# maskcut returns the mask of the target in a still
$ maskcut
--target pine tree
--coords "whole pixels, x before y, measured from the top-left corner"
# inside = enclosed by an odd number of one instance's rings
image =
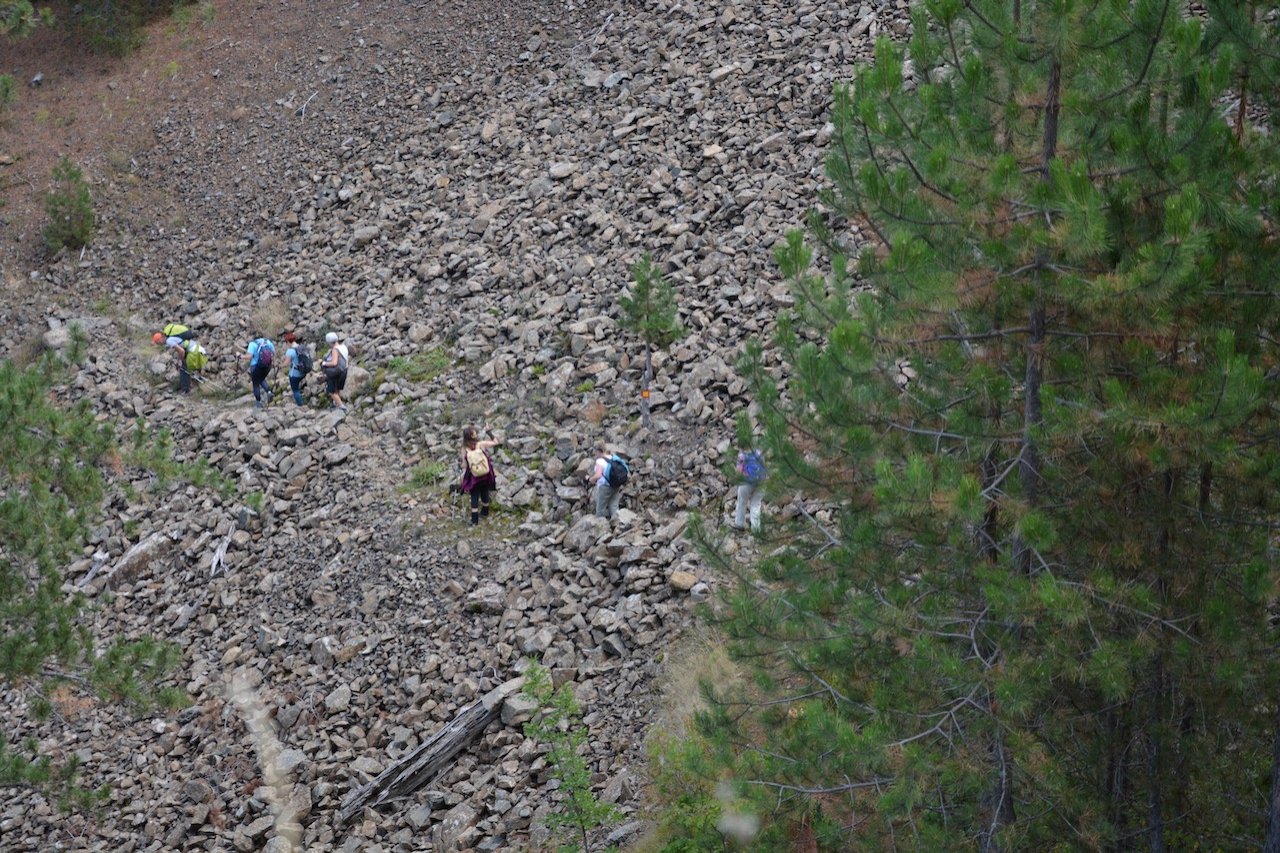
[[[55,252],[65,247],[75,249],[87,245],[92,239],[96,223],[91,191],[81,169],[63,156],[53,170],[54,189],[45,196],[45,207],[49,220],[43,231],[44,240],[50,251]]]
[[[30,0],[0,0],[0,38],[17,38],[29,36],[39,25],[49,26],[53,21],[52,11],[47,7],[36,9]]]
[[[763,850],[802,829],[825,849],[1104,848],[1262,845],[1277,728],[1275,641],[1267,613],[1277,578],[1272,543],[1277,473],[1274,350],[1280,319],[1275,283],[1274,150],[1269,108],[1249,109],[1276,85],[1274,4],[1208,4],[1206,21],[1159,0],[1104,4],[933,0],[916,6],[909,48],[879,42],[873,64],[835,93],[831,190],[811,225],[831,265],[820,275],[802,238],[793,234],[777,257],[796,292],[796,310],[779,321],[776,343],[790,370],[781,383],[765,370],[758,345],[744,359],[765,422],[773,473],[814,508],[733,593],[723,625],[753,676],[749,689],[702,719],[709,749],[770,820],[759,843]]]
[[[54,686],[66,685],[145,706],[156,700],[166,703],[180,699],[179,691],[155,691],[155,681],[178,660],[178,649],[146,638],[133,641],[119,640],[99,651],[81,616],[83,599],[63,592],[60,568],[84,540],[89,526],[99,514],[106,486],[101,466],[114,450],[112,430],[99,423],[85,402],[67,410],[51,403],[50,388],[60,369],[49,355],[33,366],[22,369],[9,361],[0,361],[0,505],[0,681],[28,695],[28,708],[39,717],[49,713],[48,695]],[[0,787],[19,785],[48,786],[65,801],[93,802],[94,794],[74,788],[75,761],[56,767],[31,744],[12,744],[4,729],[10,720],[0,721]]]
[[[645,359],[641,393],[643,426],[650,427],[650,386],[653,378],[652,355],[654,350],[667,348],[685,333],[678,321],[674,290],[647,252],[631,269],[634,285],[630,294],[623,294],[619,300],[622,311],[622,326],[638,334],[645,345]]]

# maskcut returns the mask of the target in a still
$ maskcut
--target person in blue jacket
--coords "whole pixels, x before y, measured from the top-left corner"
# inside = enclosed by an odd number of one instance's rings
[[[248,361],[248,372],[251,380],[256,409],[260,409],[271,402],[272,393],[266,383],[267,378],[273,366],[275,353],[275,344],[268,338],[259,335],[249,342],[246,352],[242,357]]]
[[[305,345],[299,342],[294,332],[290,331],[284,334],[283,339],[289,347],[286,352],[286,358],[289,365],[288,378],[291,392],[296,405],[300,407],[304,405],[301,389],[302,384],[305,380],[307,364],[310,358],[310,354]]]

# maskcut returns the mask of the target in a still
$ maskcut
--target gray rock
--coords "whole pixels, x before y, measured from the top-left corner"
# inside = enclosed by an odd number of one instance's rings
[[[42,342],[46,348],[54,350],[62,350],[70,346],[72,339],[71,331],[69,327],[64,325],[60,325],[49,329],[42,335]]]
[[[611,534],[612,530],[609,520],[593,515],[587,515],[578,519],[565,536],[564,547],[572,553],[584,553],[595,546],[600,540]]]
[[[430,823],[432,811],[430,805],[421,804],[413,807],[406,813],[406,820],[415,831],[420,831]]]
[[[549,172],[550,177],[556,180],[562,180],[576,173],[579,169],[578,164],[567,162],[559,162],[551,165]]]
[[[244,831],[267,814],[266,797],[241,794],[256,760],[223,695],[223,668],[245,668],[285,747],[278,760],[309,792],[311,820],[336,808],[354,775],[386,766],[536,655],[591,708],[585,723],[609,794],[629,803],[619,778],[636,763],[654,707],[656,662],[718,580],[682,535],[685,511],[716,517],[733,499],[719,469],[732,442],[734,417],[752,404],[732,366],[747,339],[770,340],[776,313],[795,299],[772,265],[772,245],[803,219],[823,178],[831,84],[868,56],[875,36],[905,32],[908,3],[848,8],[744,2],[701,11],[660,2],[610,19],[590,4],[548,6],[530,27],[524,10],[472,19],[466,3],[426,20],[405,18],[388,44],[375,5],[350,5],[325,51],[275,63],[231,63],[232,43],[217,47],[217,88],[281,91],[281,105],[252,102],[210,124],[199,101],[175,101],[151,123],[155,139],[122,169],[157,189],[148,232],[110,208],[112,238],[47,261],[6,306],[2,350],[84,320],[90,355],[60,398],[86,400],[128,440],[135,418],[172,433],[175,459],[206,458],[235,492],[189,482],[108,497],[110,510],[67,578],[73,584],[99,566],[98,578],[153,531],[176,531],[172,551],[121,576],[115,603],[100,610],[104,629],[123,636],[155,632],[185,648],[193,707],[171,731],[117,727],[94,715],[58,725],[21,722],[18,735],[71,744],[88,765],[118,767],[117,809],[101,818],[101,838],[159,846],[259,848],[278,843]],[[443,814],[466,819],[442,840],[478,851],[548,843],[539,821],[559,796],[516,730],[493,726],[476,755],[466,752],[420,796],[423,811],[366,812],[339,842],[314,822],[309,849],[380,851],[432,846]],[[351,340],[350,413],[328,411],[319,371],[306,379],[307,409],[283,400],[255,415],[243,373],[231,366],[263,308],[278,304],[318,355],[330,328]],[[636,427],[641,353],[619,326],[613,295],[628,287],[630,263],[649,250],[676,286],[687,337],[654,357],[653,429]],[[471,422],[508,428],[498,455],[498,516],[473,534],[444,484],[454,478],[458,429]],[[194,326],[219,363],[189,401],[171,393],[172,365],[147,344],[154,325],[173,317]],[[591,518],[583,467],[596,440],[643,451],[615,523]],[[33,849],[53,849],[64,830],[57,818],[22,805],[3,830]],[[53,302],[67,292],[109,304],[109,318],[81,318]],[[458,31],[484,51],[460,59],[445,40]],[[664,581],[677,568],[697,578],[686,598]],[[223,570],[209,579],[212,554],[231,532]],[[311,75],[321,93],[297,116],[310,91],[288,91]],[[181,793],[194,780],[207,786],[208,801],[193,802]],[[237,525],[237,510],[252,493],[262,502]],[[415,465],[441,479],[410,486]],[[166,224],[181,209],[182,231]]]
[[[359,247],[367,246],[380,236],[381,230],[377,225],[365,225],[355,229],[352,235],[352,242],[354,246]]]
[[[276,759],[276,764],[279,770],[284,773],[292,773],[307,762],[307,756],[302,750],[289,748],[281,750]]]
[[[352,697],[352,690],[348,685],[344,684],[334,690],[325,697],[324,702],[325,708],[331,713],[339,713],[346,710],[350,705]]]
[[[501,712],[502,725],[510,727],[519,726],[531,719],[540,706],[537,700],[525,693],[518,693],[508,697],[504,700]]]
[[[432,835],[432,849],[439,851],[453,851],[462,849],[460,841],[464,836],[475,824],[479,816],[476,810],[470,803],[462,802],[450,809],[444,816],[440,823],[433,828]]]

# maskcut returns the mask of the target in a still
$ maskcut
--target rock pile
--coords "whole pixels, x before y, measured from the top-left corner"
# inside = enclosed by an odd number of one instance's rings
[[[168,432],[184,473],[166,481],[123,459],[125,480],[66,583],[95,596],[100,631],[121,636],[155,635],[180,644],[187,663],[179,681],[194,703],[180,714],[135,720],[124,709],[65,707],[57,724],[21,723],[51,754],[80,756],[89,781],[111,781],[113,799],[100,817],[60,818],[34,793],[0,805],[4,849],[288,849],[290,820],[305,850],[536,849],[548,841],[539,819],[557,805],[540,747],[522,737],[515,706],[410,803],[336,823],[337,803],[478,698],[517,675],[530,657],[573,686],[586,715],[597,792],[638,816],[644,735],[654,707],[661,655],[711,581],[682,533],[688,509],[718,519],[729,488],[722,473],[736,414],[751,403],[733,365],[746,339],[766,337],[790,294],[771,264],[772,245],[802,222],[820,187],[832,82],[848,78],[878,32],[905,33],[906,3],[838,5],[760,0],[714,4],[654,0],[558,10],[573,26],[533,22],[507,60],[440,72],[427,38],[383,42],[348,22],[323,49],[285,69],[302,93],[279,99],[194,135],[179,107],[155,128],[160,144],[137,166],[142,180],[168,182],[185,228],[124,234],[39,272],[40,284],[64,307],[46,311],[45,345],[65,346],[73,319],[89,333],[92,353],[65,394],[90,400],[105,417]],[[313,343],[334,327],[346,332],[360,373],[350,413],[277,406],[253,412],[232,362],[263,303],[286,305],[289,321]],[[686,337],[654,358],[653,429],[636,423],[641,348],[618,325],[617,297],[643,252],[650,252],[676,286]],[[442,485],[456,467],[458,433],[466,422],[492,426],[506,439],[497,452],[501,513],[475,533]],[[190,323],[220,361],[193,399],[176,399],[154,374],[166,366],[140,343],[167,318]],[[634,460],[621,520],[590,518],[583,475],[601,438]],[[90,295],[108,294],[116,306],[89,316]],[[13,353],[25,328],[3,343]]]

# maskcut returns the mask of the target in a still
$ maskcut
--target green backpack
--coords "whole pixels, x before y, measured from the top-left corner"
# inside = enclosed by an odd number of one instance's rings
[[[185,359],[185,366],[190,371],[200,371],[207,365],[208,361],[207,351],[198,343],[189,340],[184,342],[183,346],[187,353]]]

